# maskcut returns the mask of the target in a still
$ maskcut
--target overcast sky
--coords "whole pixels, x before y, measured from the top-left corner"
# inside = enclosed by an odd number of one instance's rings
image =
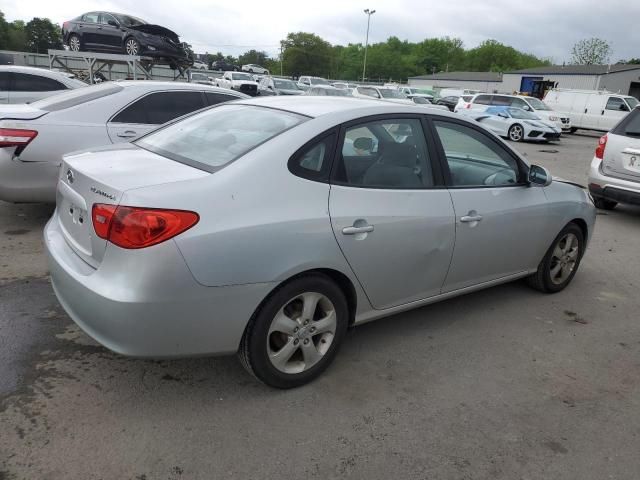
[[[429,37],[449,36],[462,38],[466,48],[474,47],[484,40],[492,38],[521,50],[550,58],[557,63],[570,60],[571,46],[580,39],[597,36],[609,41],[613,50],[612,61],[640,56],[640,0],[541,0],[518,2],[511,0],[367,0],[363,3],[346,0],[242,0],[102,0],[68,0],[57,2],[49,0],[0,0],[0,8],[9,22],[16,19],[28,20],[35,16],[46,17],[59,24],[88,11],[105,10],[130,14],[172,29],[193,46],[197,53],[220,51],[235,55],[251,48],[277,53],[279,42],[288,32],[303,31],[316,33],[333,44],[364,43],[366,24],[365,8],[377,9],[371,20],[370,42],[383,41],[390,36],[416,41]]]

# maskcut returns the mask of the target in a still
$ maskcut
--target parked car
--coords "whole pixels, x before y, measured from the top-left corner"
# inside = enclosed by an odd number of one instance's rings
[[[452,111],[457,112],[463,109],[467,109],[471,108],[471,103],[474,96],[472,95],[463,95],[459,97]]]
[[[613,209],[619,203],[640,205],[640,106],[636,106],[633,110],[608,133],[600,138],[595,154],[590,166],[588,185],[596,207],[608,210]]]
[[[236,353],[250,373],[273,387],[287,388],[305,384],[319,375],[334,359],[348,327],[479,289],[526,277],[532,286],[547,293],[563,290],[575,275],[594,228],[596,210],[584,190],[575,185],[554,180],[544,168],[530,165],[514,150],[478,124],[450,113],[363,99],[281,96],[232,102],[190,116],[126,145],[100,148],[65,156],[60,173],[57,207],[44,232],[53,289],[64,309],[84,331],[114,352],[139,357],[168,357]],[[422,125],[432,128],[426,136]]]
[[[305,91],[312,86],[321,85],[332,85],[325,79],[320,77],[306,76],[301,76],[298,80],[298,87]]]
[[[269,70],[259,65],[253,64],[247,64],[242,66],[241,70],[245,72],[254,73],[264,75],[269,75]]]
[[[348,82],[333,82],[332,85],[337,88],[348,89],[353,89],[357,87],[357,84]]]
[[[408,97],[412,97],[414,98],[420,96],[426,98],[432,102],[435,98],[435,92],[431,90],[405,86],[398,87],[399,91]]]
[[[572,121],[571,129],[572,133],[579,129],[586,129],[606,132],[610,130],[634,108],[639,104],[637,99],[627,95],[615,94],[605,91],[583,90],[554,89],[548,91],[543,101],[564,116],[570,116]]]
[[[169,64],[172,68],[183,67],[189,67],[193,62],[184,43],[180,41],[178,35],[165,27],[148,23],[141,19],[128,15],[118,13],[99,11],[94,11],[79,16],[69,21],[64,22],[62,28],[63,41],[71,51],[81,51],[119,53],[129,55],[153,57],[156,61],[160,60]]]
[[[454,96],[459,97],[465,95],[469,95],[473,96],[482,92],[479,90],[469,89],[447,88],[443,88],[438,92],[440,97]]]
[[[420,106],[449,111],[449,107],[442,105],[437,105],[431,102],[426,96],[422,95],[407,95],[407,98],[414,102],[415,104]]]
[[[258,94],[258,84],[250,74],[242,72],[232,72],[226,71],[222,77],[216,79],[215,82],[218,87],[234,90],[249,95],[254,96]]]
[[[518,95],[490,94],[476,94],[465,108],[484,110],[491,106],[509,106],[523,109],[530,112],[534,113],[544,121],[554,123],[561,131],[570,132],[572,127],[570,116],[558,113],[541,101],[533,97],[522,96]],[[460,111],[461,108],[459,103],[455,111]]]
[[[0,188],[0,200],[12,202],[55,202],[56,185],[61,158],[64,153],[96,146],[130,141],[182,115],[222,102],[247,97],[239,93],[203,85],[177,82],[135,81],[104,82],[56,95],[27,105],[0,106]]]
[[[415,105],[413,101],[409,99],[402,93],[398,89],[394,88],[370,86],[358,86],[353,91],[353,96],[360,98],[373,98],[401,104]]]
[[[198,60],[194,60],[192,66],[192,68],[197,69],[206,70],[208,66],[207,65],[205,62]]]
[[[68,74],[41,68],[7,65],[0,65],[0,104],[12,104],[29,103],[68,90],[87,86],[87,84],[70,76]]]
[[[215,86],[214,80],[208,74],[200,72],[196,72],[192,71],[189,75],[189,80],[191,83],[195,83]]]
[[[300,95],[304,94],[304,91],[298,87],[297,83],[291,80],[276,78],[268,76],[264,76],[258,84],[258,91],[260,95],[270,96],[271,95]]]
[[[447,97],[442,97],[436,100],[435,103],[437,105],[441,105],[446,106],[452,113],[454,110],[458,103],[460,98],[464,98],[463,97],[453,96],[445,96]],[[466,96],[464,97],[468,97],[469,100],[473,97],[471,96]]]
[[[223,60],[213,61],[211,68],[211,70],[220,71],[240,71],[240,68],[236,65],[227,62],[227,61]]]
[[[306,95],[313,96],[326,96],[349,97],[353,97],[351,89],[347,89],[337,88],[331,85],[318,85],[310,88],[305,92]]]
[[[471,110],[464,110],[460,112],[470,116],[495,133],[499,136],[503,137],[515,142],[525,141],[543,141],[558,140],[561,135],[561,131],[556,125],[541,119],[536,115],[520,108],[512,107],[489,107],[485,111]]]

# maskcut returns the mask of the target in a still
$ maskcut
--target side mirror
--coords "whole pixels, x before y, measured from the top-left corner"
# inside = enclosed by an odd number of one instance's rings
[[[107,24],[115,27],[119,27],[118,23],[116,21],[112,20],[108,20]]]
[[[504,118],[509,118],[509,117],[506,113],[502,112],[500,112],[499,111],[498,116]]]
[[[552,182],[552,176],[546,168],[536,165],[531,165],[529,171],[528,178],[528,182],[533,186],[548,187]]]

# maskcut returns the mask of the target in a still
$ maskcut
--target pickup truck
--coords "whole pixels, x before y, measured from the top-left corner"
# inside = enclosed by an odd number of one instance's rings
[[[216,79],[216,86],[241,92],[255,97],[258,93],[258,84],[249,73],[238,72],[226,71],[222,77]]]

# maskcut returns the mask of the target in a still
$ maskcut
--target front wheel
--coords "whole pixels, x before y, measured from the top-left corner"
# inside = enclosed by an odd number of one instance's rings
[[[538,267],[537,271],[527,279],[530,286],[545,293],[555,293],[561,291],[571,282],[577,271],[584,252],[585,242],[583,233],[580,227],[574,223],[569,223],[557,236]]]
[[[139,42],[134,38],[130,37],[126,39],[124,47],[125,54],[135,56],[139,55],[141,50]]]
[[[508,133],[508,138],[512,141],[516,142],[520,142],[524,137],[524,130],[522,126],[518,124],[514,124],[509,128]]]
[[[348,306],[343,292],[332,280],[322,274],[312,274],[299,277],[275,291],[258,310],[248,325],[242,340],[238,354],[242,363],[246,369],[264,383],[273,387],[286,389],[300,386],[309,382],[321,374],[333,360],[346,333],[348,324]]]
[[[69,48],[72,52],[77,52],[81,51],[82,45],[81,46],[81,41],[78,35],[74,34],[70,35],[68,42]]]

